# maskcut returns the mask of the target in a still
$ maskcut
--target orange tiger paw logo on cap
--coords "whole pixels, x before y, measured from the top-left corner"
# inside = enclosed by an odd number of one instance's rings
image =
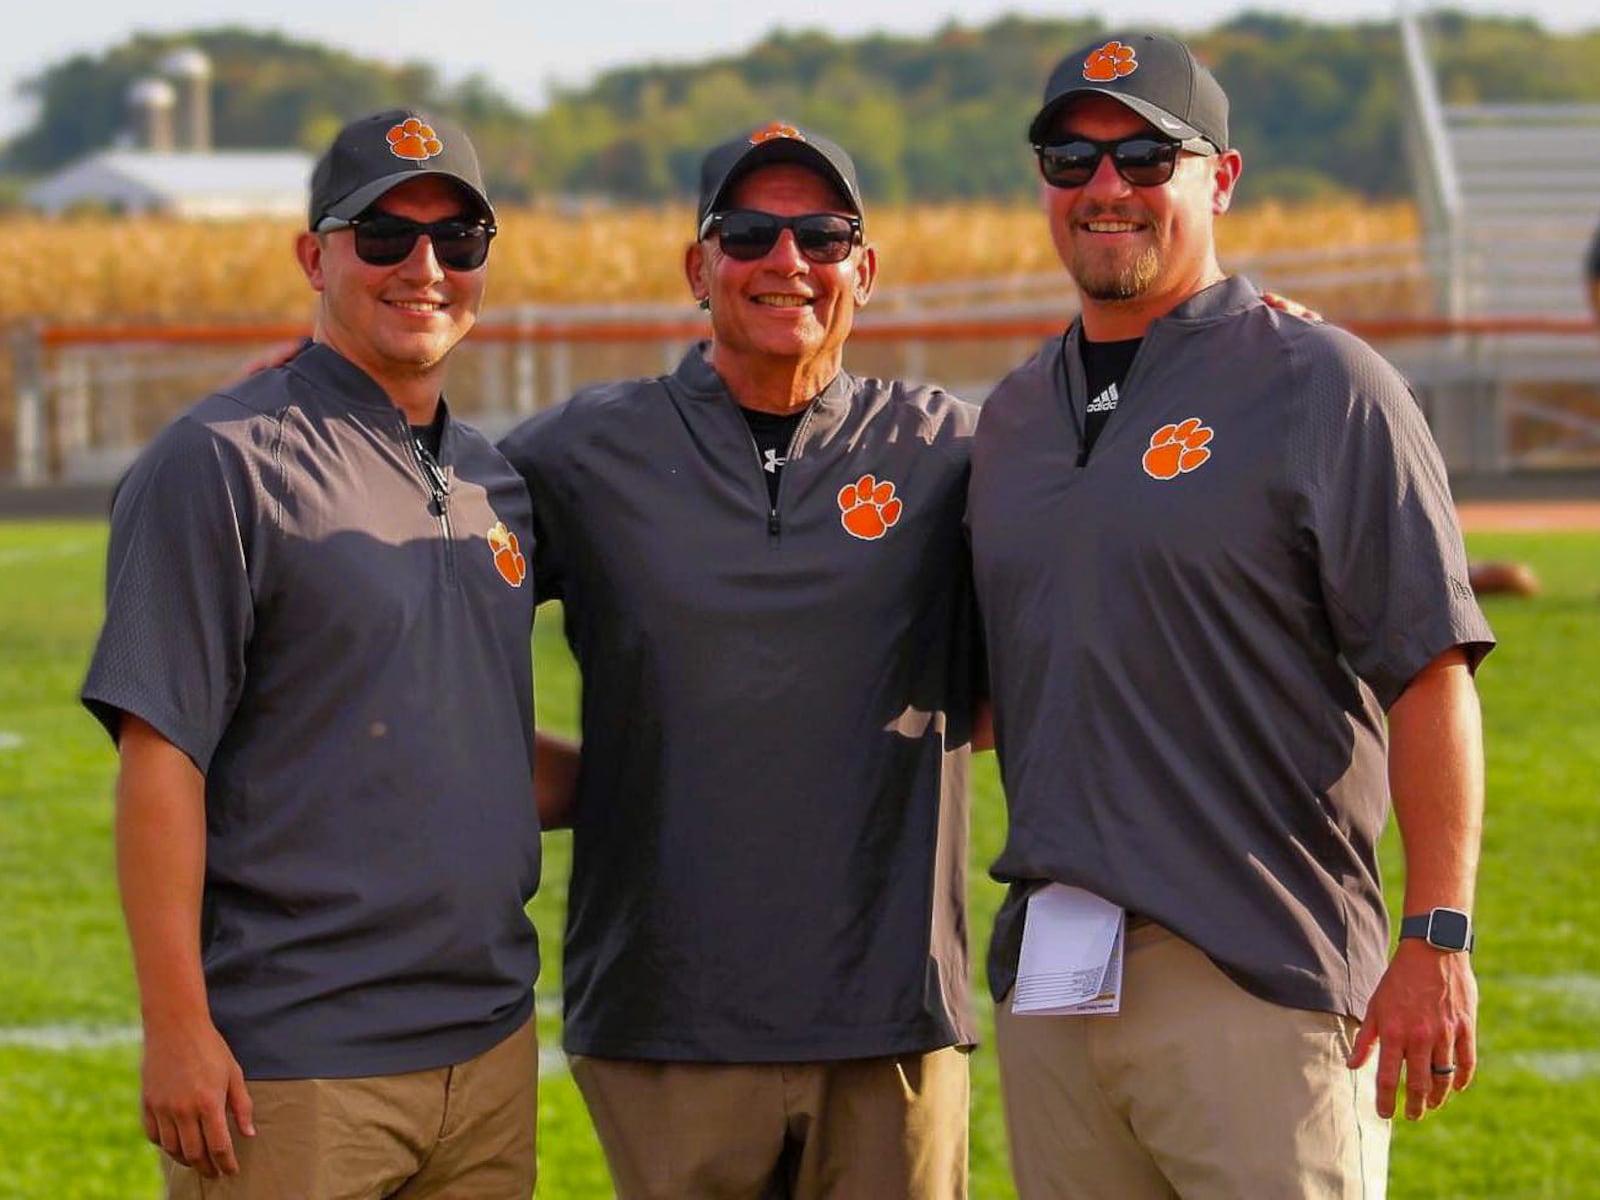
[[[841,522],[846,531],[861,540],[878,540],[899,521],[903,509],[902,501],[896,496],[894,483],[886,480],[880,482],[872,474],[864,474],[854,483],[845,486],[838,495],[838,504],[841,511]]]
[[[1090,53],[1083,63],[1083,79],[1095,82],[1110,82],[1134,72],[1138,67],[1134,47],[1116,41],[1110,41],[1100,48]]]
[[[497,522],[487,533],[486,537],[492,551],[494,564],[503,579],[513,587],[520,587],[526,575],[526,560],[520,549],[516,534],[509,531],[503,522]]]
[[[798,129],[791,125],[775,121],[751,133],[748,140],[753,146],[778,138],[785,138],[802,141],[806,140]]]
[[[419,119],[412,117],[392,127],[387,134],[390,150],[396,156],[407,160],[422,161],[442,153],[444,147],[433,128]]]
[[[1143,468],[1148,475],[1159,480],[1169,480],[1198,468],[1210,458],[1211,452],[1207,447],[1214,435],[1214,430],[1205,426],[1200,418],[1191,417],[1180,423],[1164,425],[1151,435],[1149,446],[1143,457]]]

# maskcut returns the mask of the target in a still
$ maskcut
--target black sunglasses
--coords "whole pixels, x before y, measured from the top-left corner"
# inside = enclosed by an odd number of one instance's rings
[[[1047,184],[1057,188],[1075,188],[1085,186],[1094,175],[1102,158],[1108,154],[1118,175],[1130,185],[1141,187],[1160,187],[1172,178],[1180,149],[1203,155],[1214,155],[1216,151],[1209,142],[1198,138],[1181,141],[1139,135],[1110,141],[1100,141],[1079,137],[1055,144],[1034,146],[1041,174]]]
[[[791,229],[797,247],[807,260],[820,264],[838,263],[847,258],[855,245],[862,240],[862,222],[859,217],[828,213],[817,213],[786,217],[762,211],[738,209],[709,214],[701,225],[698,237],[703,241],[715,232],[722,251],[727,257],[742,261],[756,261],[767,255],[777,243],[784,229]]]
[[[412,252],[419,238],[426,235],[429,239],[439,265],[451,270],[464,271],[478,269],[486,260],[491,240],[497,232],[496,225],[480,218],[456,217],[425,223],[379,210],[346,220],[329,217],[318,224],[318,233],[350,227],[354,232],[354,246],[357,256],[365,263],[375,266],[391,266],[403,262]]]

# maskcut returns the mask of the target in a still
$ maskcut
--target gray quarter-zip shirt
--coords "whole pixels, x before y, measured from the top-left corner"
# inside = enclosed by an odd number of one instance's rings
[[[774,505],[747,422],[698,346],[671,376],[591,388],[515,430],[501,445],[534,494],[539,597],[563,599],[567,634],[583,675],[583,743],[564,962],[567,1050],[606,1057],[728,1062],[811,1061],[918,1052],[975,1041],[968,996],[964,890],[971,697],[978,673],[962,517],[975,408],[934,389],[840,375],[814,400],[791,442]]]
[[[1013,887],[997,923],[989,964],[996,999],[1012,985],[1027,893],[1046,880],[1080,886],[1174,929],[1249,990],[1278,1004],[1361,1016],[1385,964],[1388,933],[1375,850],[1389,806],[1384,713],[1422,666],[1459,645],[1474,668],[1494,642],[1467,582],[1465,556],[1442,464],[1422,416],[1401,377],[1364,343],[1335,327],[1294,319],[1266,307],[1248,281],[1234,277],[1205,290],[1150,326],[1087,464],[1077,465],[1085,393],[1077,325],[1005,379],[986,403],[975,442],[969,510],[975,577],[988,639],[1000,761],[1010,814],[1008,841],[992,872]]]
[[[249,1078],[347,1077],[390,1074],[459,1063],[498,1043],[530,1016],[538,964],[536,936],[523,910],[539,879],[539,831],[532,791],[531,580],[523,580],[533,529],[524,484],[480,433],[452,419],[444,423],[437,471],[417,453],[405,418],[374,380],[330,348],[314,344],[288,363],[204,400],[165,429],[139,457],[115,496],[108,559],[106,616],[82,695],[115,738],[123,712],[136,714],[190,756],[205,776],[207,837],[201,940],[212,1017]]]

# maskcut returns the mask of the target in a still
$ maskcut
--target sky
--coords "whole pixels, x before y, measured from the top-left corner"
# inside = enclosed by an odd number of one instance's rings
[[[651,61],[689,61],[741,51],[775,28],[820,29],[842,38],[877,31],[924,34],[957,17],[966,25],[981,25],[1006,12],[1051,16],[1073,13],[1115,14],[1117,24],[1172,23],[1172,0],[1123,0],[1080,8],[1018,0],[968,0],[943,6],[922,0],[814,0],[801,4],[764,0],[524,0],[517,3],[422,3],[415,0],[278,0],[270,7],[253,0],[76,0],[71,4],[28,4],[21,19],[12,18],[0,46],[0,140],[26,126],[33,112],[17,86],[32,74],[75,53],[98,53],[138,31],[169,32],[228,24],[264,28],[390,61],[419,60],[433,64],[450,81],[481,71],[513,98],[534,108],[543,103],[552,84],[581,85],[608,67]],[[1180,29],[1203,29],[1243,9],[1289,11],[1318,20],[1388,19],[1398,10],[1392,0],[1186,0]],[[1600,26],[1593,0],[1455,0],[1453,8],[1536,17],[1550,29],[1563,31]]]

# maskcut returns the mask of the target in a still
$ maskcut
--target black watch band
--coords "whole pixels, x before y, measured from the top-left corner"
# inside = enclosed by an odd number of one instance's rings
[[[1460,909],[1437,907],[1428,912],[1404,917],[1400,925],[1400,938],[1420,938],[1437,949],[1448,952],[1471,952],[1475,942],[1475,932],[1470,915]]]

